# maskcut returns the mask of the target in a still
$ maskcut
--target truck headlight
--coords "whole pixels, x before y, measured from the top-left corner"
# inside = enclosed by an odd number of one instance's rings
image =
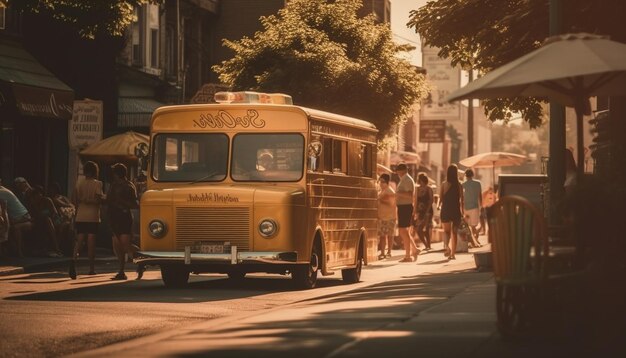
[[[277,233],[278,229],[278,224],[272,219],[267,218],[260,221],[258,229],[259,229],[259,232],[263,237],[268,238],[273,236]]]
[[[167,227],[165,223],[158,219],[156,219],[149,222],[148,228],[150,235],[154,237],[155,238],[161,238],[165,235],[167,231]]]

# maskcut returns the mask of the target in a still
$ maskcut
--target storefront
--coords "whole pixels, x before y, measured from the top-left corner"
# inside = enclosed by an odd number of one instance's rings
[[[74,93],[72,89],[66,85],[45,68],[16,41],[1,39],[0,44],[0,176],[4,182],[10,185],[15,177],[20,176],[24,177],[32,184],[46,187],[53,182],[58,182],[62,185],[67,182],[68,144],[68,123],[72,116]]]

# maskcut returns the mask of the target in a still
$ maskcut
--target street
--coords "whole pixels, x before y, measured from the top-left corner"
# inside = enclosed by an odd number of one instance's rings
[[[400,264],[401,252],[397,251],[394,258],[377,262],[364,268],[361,283],[346,286],[339,278],[331,277],[320,279],[318,289],[295,291],[288,277],[264,275],[252,275],[239,282],[217,275],[192,275],[188,289],[165,289],[160,279],[160,272],[154,269],[147,271],[142,281],[133,281],[134,273],[127,271],[130,281],[110,281],[115,267],[114,263],[101,262],[97,268],[98,276],[80,275],[77,280],[70,280],[63,270],[1,277],[0,303],[2,346],[0,355],[4,357],[33,356],[60,356],[83,352],[104,356],[111,354],[105,350],[115,349],[115,343],[135,344],[134,338],[176,334],[193,327],[211,331],[231,326],[238,334],[220,332],[210,340],[202,339],[203,349],[220,349],[220,356],[228,352],[245,356],[244,343],[250,349],[257,349],[277,339],[276,335],[287,331],[296,336],[313,332],[314,339],[308,343],[313,352],[333,352],[353,340],[363,340],[358,332],[405,320],[413,316],[418,304],[420,310],[427,309],[467,287],[491,279],[491,273],[476,273],[472,255],[459,255],[457,262],[448,262],[439,251],[421,254],[417,263]],[[427,278],[435,272],[462,272],[468,279],[442,286],[434,294],[415,295],[421,288],[421,277],[425,290],[432,281]],[[367,314],[357,321],[358,326],[346,329],[324,318],[320,310],[333,304],[332,312],[340,315],[351,308]],[[484,312],[481,319],[490,327],[484,333],[487,337],[493,332],[494,312]],[[148,355],[176,354],[182,348],[176,344],[166,344],[168,351],[150,351]],[[267,331],[252,330],[276,325],[276,319],[294,323]],[[380,307],[399,305],[407,308],[389,312],[375,313]],[[305,301],[309,308],[295,309],[292,304]],[[302,349],[301,342],[290,348],[296,353]],[[351,294],[358,288],[369,294]],[[140,346],[137,351],[146,354],[145,348]],[[312,313],[321,314],[313,320]],[[266,335],[265,339],[259,337],[260,332]],[[265,349],[268,356],[273,349]],[[395,286],[384,286],[393,281]]]

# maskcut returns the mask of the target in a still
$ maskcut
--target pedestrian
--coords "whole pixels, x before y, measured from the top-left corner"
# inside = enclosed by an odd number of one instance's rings
[[[76,185],[72,196],[76,209],[75,223],[76,239],[71,260],[69,274],[72,279],[76,279],[76,261],[86,238],[87,242],[87,254],[89,262],[89,270],[88,275],[95,275],[95,253],[96,237],[101,219],[101,204],[104,198],[103,191],[103,183],[98,179],[99,175],[99,167],[94,161],[87,161],[83,167],[84,179],[79,181]]]
[[[9,240],[13,239],[13,243],[9,242],[14,247],[16,255],[19,257],[24,257],[22,243],[25,236],[32,231],[33,227],[32,222],[32,218],[26,207],[22,203],[14,193],[2,185],[2,181],[0,179],[0,201],[4,201],[6,204],[6,209],[9,223],[8,228],[11,235],[9,235]]]
[[[49,189],[48,196],[52,201],[59,215],[60,221],[58,225],[56,225],[56,232],[62,251],[66,255],[70,256],[72,255],[74,240],[73,235],[71,235],[71,231],[74,217],[76,212],[75,207],[69,198],[61,194],[61,189],[59,183],[55,182],[50,185]]]
[[[429,180],[427,175],[421,172],[418,176],[418,183],[416,199],[416,229],[418,237],[424,245],[426,250],[431,250],[431,234],[433,215],[433,202],[434,194],[432,189],[428,184]]]
[[[16,177],[14,180],[15,194],[22,204],[29,212],[33,210],[32,193],[32,188],[28,181],[23,177]]]
[[[474,173],[472,169],[467,169],[465,172],[466,181],[462,184],[463,188],[464,208],[465,218],[470,228],[472,246],[477,247],[481,246],[478,239],[479,233],[477,227],[480,220],[480,213],[482,205],[482,186],[480,181],[474,179]]]
[[[383,259],[386,257],[391,257],[391,252],[393,244],[393,239],[396,223],[396,211],[395,192],[389,185],[390,175],[385,173],[379,177],[379,186],[380,190],[378,194],[378,230],[380,254],[378,258]]]
[[[59,242],[57,235],[57,227],[61,225],[61,219],[58,212],[51,199],[44,195],[44,190],[42,186],[37,185],[32,188],[32,193],[31,197],[32,207],[31,215],[33,219],[34,225],[38,233],[42,234],[45,239],[44,247],[39,249],[39,251],[46,252],[48,257],[57,258],[64,257],[60,249]]]
[[[417,260],[417,256],[419,252],[410,234],[409,230],[414,213],[413,203],[414,199],[415,183],[412,177],[408,173],[407,164],[401,163],[396,167],[396,172],[400,179],[396,191],[396,197],[397,215],[399,235],[402,239],[405,250],[405,257],[399,262],[411,262]]]
[[[457,243],[457,234],[462,216],[463,200],[463,188],[458,179],[458,167],[453,164],[447,168],[446,179],[442,184],[440,192],[441,202],[441,220],[444,230],[445,237],[444,248],[444,254],[450,260],[455,259],[455,255]]]
[[[135,258],[138,248],[132,243],[133,231],[132,233],[133,219],[131,209],[138,208],[138,202],[136,189],[134,185],[127,177],[127,167],[121,163],[117,163],[111,166],[112,178],[112,182],[106,196],[106,200],[109,224],[113,233],[113,247],[117,255],[119,264],[119,272],[111,279],[116,280],[127,280],[125,273],[126,253],[132,258]],[[141,279],[145,269],[141,264],[137,268],[137,279]]]

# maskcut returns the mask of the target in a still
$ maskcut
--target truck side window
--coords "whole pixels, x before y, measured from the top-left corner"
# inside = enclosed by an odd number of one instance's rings
[[[333,152],[332,163],[332,173],[342,173],[347,174],[347,142],[345,141],[333,139],[332,148]]]

